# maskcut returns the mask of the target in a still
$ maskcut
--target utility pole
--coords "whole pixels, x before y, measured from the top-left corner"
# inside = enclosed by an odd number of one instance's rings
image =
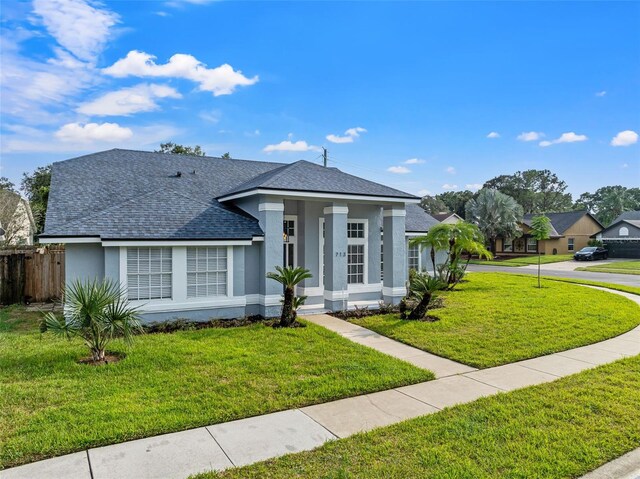
[[[322,147],[323,153],[323,163],[325,168],[327,167],[327,163],[328,159],[327,154],[327,149],[324,147]]]

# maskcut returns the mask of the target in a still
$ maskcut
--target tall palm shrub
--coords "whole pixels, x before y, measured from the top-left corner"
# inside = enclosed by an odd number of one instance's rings
[[[530,231],[532,237],[539,241],[549,239],[551,230],[551,223],[549,218],[543,215],[532,217]],[[541,288],[541,253],[538,247],[538,288]]]
[[[518,237],[522,234],[520,226],[523,216],[523,208],[510,196],[506,195],[495,189],[483,188],[478,194],[476,198],[468,201],[466,205],[466,220],[471,223],[475,224],[490,242],[491,253],[495,254],[496,250],[496,240],[499,235],[505,238],[513,238]]]
[[[132,343],[135,334],[143,331],[138,314],[138,309],[130,306],[126,293],[117,283],[109,280],[100,281],[96,280],[84,281],[76,280],[67,287],[64,293],[64,316],[57,316],[50,312],[45,315],[41,324],[41,332],[48,331],[56,335],[70,339],[76,336],[81,337],[90,351],[93,361],[100,361],[105,359],[105,350],[110,341],[117,337],[122,337],[128,344]]]
[[[279,327],[289,327],[295,322],[294,297],[294,287],[304,280],[312,277],[311,273],[306,269],[299,267],[285,267],[275,266],[276,272],[268,272],[266,276],[270,279],[274,280],[280,283],[284,286],[284,295],[281,315]]]

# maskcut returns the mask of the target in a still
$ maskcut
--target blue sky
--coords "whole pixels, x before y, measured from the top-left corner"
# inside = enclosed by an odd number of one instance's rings
[[[475,189],[491,177],[531,168],[552,170],[568,183],[573,196],[608,185],[640,186],[640,2],[316,2],[134,1],[41,0],[18,2],[2,1],[1,175],[18,181],[22,172],[50,162],[112,148],[154,149],[163,141],[201,145],[210,156],[230,152],[232,157],[287,162],[305,159],[318,162],[321,146],[328,147],[331,166],[417,194],[437,194],[449,189]]]

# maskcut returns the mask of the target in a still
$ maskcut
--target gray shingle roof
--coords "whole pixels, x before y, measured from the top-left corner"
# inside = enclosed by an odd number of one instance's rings
[[[611,226],[612,225],[622,220],[640,221],[640,211],[626,211],[622,213],[619,216],[611,222]]]
[[[247,239],[262,233],[257,220],[231,205],[219,202],[216,198],[233,191],[239,191],[252,183],[267,188],[323,191],[414,198],[409,194],[332,169],[328,169],[308,162],[298,162],[291,164],[176,155],[138,151],[114,149],[59,162],[53,164],[51,186],[44,236],[100,236],[104,239]],[[329,190],[332,183],[339,189]]]
[[[406,204],[406,223],[405,230],[408,232],[426,232],[435,225],[439,224],[439,221],[425,211],[420,205],[414,204]]]
[[[558,235],[563,235],[567,229],[568,229],[585,215],[590,215],[597,223],[597,221],[587,210],[581,210],[575,211],[553,213],[544,213],[550,219],[553,229],[555,229]],[[532,218],[540,214],[525,214],[522,221],[529,225]]]
[[[297,191],[333,193],[414,199],[419,199],[416,196],[361,178],[343,172],[335,168],[327,168],[307,161],[301,160],[262,174],[244,183],[229,189],[222,197],[257,189],[292,190]]]

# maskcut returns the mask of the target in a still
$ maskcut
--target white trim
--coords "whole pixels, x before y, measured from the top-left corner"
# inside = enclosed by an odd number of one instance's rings
[[[75,243],[101,243],[101,239],[98,237],[51,237],[47,238],[39,238],[39,243],[45,244],[66,243],[70,244]]]
[[[347,218],[347,226],[346,230],[347,236],[347,283],[349,286],[348,279],[349,275],[348,264],[348,249],[349,245],[364,245],[363,271],[363,283],[352,283],[351,286],[355,284],[364,285],[369,284],[368,271],[368,267],[369,253],[368,249],[369,237],[369,223],[368,219]],[[348,238],[348,232],[349,230],[348,223],[364,223],[364,238]]]
[[[381,283],[359,284],[351,284],[347,287],[349,293],[365,293],[382,292],[382,283]]]
[[[293,262],[293,266],[296,267],[298,266],[298,240],[297,242],[298,234],[298,229],[299,225],[298,222],[297,215],[283,215],[283,221],[294,221],[294,234],[288,242],[284,242],[284,237],[283,240],[283,246],[289,244],[293,244],[293,256],[294,254]]]
[[[608,241],[640,241],[640,237],[603,237],[602,240],[604,244]]]
[[[324,280],[325,268],[324,247],[325,239],[323,235],[323,230],[325,222],[324,217],[319,217],[319,237],[318,241],[319,247],[319,269],[319,286],[324,292]]]
[[[419,198],[410,198],[387,196],[377,196],[353,194],[327,193],[303,191],[281,190],[259,189],[260,188],[225,196],[225,195],[218,197],[218,201],[228,201],[246,197],[260,194],[269,195],[275,195],[296,198],[323,199],[331,199],[354,200],[379,202],[389,202],[418,204],[422,200]]]
[[[299,294],[302,295],[310,297],[318,296],[322,296],[324,293],[324,288],[323,286],[320,286],[316,287],[298,287]]]
[[[160,300],[144,301],[130,301],[131,305],[139,307],[141,312],[145,313],[150,312],[177,312],[189,310],[226,308],[231,307],[242,307],[246,306],[247,302],[245,297],[219,297],[221,298],[211,299],[209,298],[203,301],[190,300],[177,302],[177,301]]]
[[[406,209],[393,208],[391,209],[383,209],[383,217],[405,217],[406,215]]]
[[[429,232],[427,231],[423,232],[405,232],[405,236],[408,237],[419,237],[424,236]]]
[[[345,290],[341,291],[334,291],[324,290],[323,296],[325,300],[332,301],[341,301],[348,300],[349,294],[349,292]]]
[[[331,214],[348,214],[349,210],[347,206],[328,206],[323,209],[323,213],[324,215]]]
[[[383,294],[383,296],[405,296],[406,294],[406,289],[404,286],[400,287],[386,287],[386,286],[382,288]]]
[[[103,240],[102,243],[105,247],[113,246],[126,247],[176,247],[199,246],[249,246],[252,244],[252,240],[192,240],[188,241],[170,240],[155,241],[151,240],[141,240],[137,241],[133,240],[129,241],[111,240]]]
[[[247,305],[257,305],[270,306],[279,305],[283,295],[270,295],[254,294],[250,294],[245,296]]]
[[[258,210],[261,211],[284,211],[284,203],[269,202],[259,203]]]
[[[253,242],[264,242],[264,236],[253,236],[252,241]]]

